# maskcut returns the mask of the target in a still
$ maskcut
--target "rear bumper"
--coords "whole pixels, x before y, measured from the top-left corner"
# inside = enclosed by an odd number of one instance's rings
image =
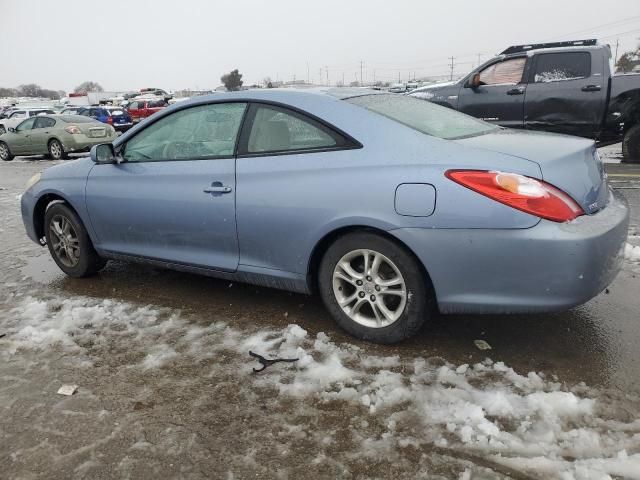
[[[118,137],[114,136],[108,136],[97,138],[91,138],[84,135],[71,135],[63,141],[63,147],[66,153],[75,152],[85,152],[90,150],[92,146],[103,143],[108,143],[113,141]]]
[[[504,230],[442,229],[435,230],[414,228],[400,229],[389,232],[408,245],[423,263],[433,282],[440,310],[444,313],[524,313],[561,311],[585,303],[607,287],[620,271],[629,222],[629,213],[625,198],[612,193],[608,206],[594,215],[580,217],[572,222],[563,224],[542,220],[534,227],[527,229]]]

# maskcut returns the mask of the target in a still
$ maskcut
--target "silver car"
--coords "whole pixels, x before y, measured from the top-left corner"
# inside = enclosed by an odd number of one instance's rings
[[[14,128],[10,126],[8,132],[0,136],[0,160],[9,161],[18,155],[46,155],[55,160],[67,157],[68,153],[82,152],[87,151],[94,145],[115,140],[116,132],[111,126],[81,115],[38,115],[24,120]]]

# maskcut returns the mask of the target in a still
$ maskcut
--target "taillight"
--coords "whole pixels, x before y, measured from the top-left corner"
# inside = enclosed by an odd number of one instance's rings
[[[107,124],[112,125],[113,123],[113,117],[109,116],[108,118],[107,116]]]
[[[74,125],[72,125],[65,127],[65,131],[70,134],[80,134],[82,133],[79,127],[78,127]]]
[[[582,209],[572,198],[562,191],[548,183],[518,174],[493,171],[463,170],[449,170],[445,173],[446,177],[463,186],[508,206],[539,217],[557,222],[564,222],[572,220],[585,213]]]

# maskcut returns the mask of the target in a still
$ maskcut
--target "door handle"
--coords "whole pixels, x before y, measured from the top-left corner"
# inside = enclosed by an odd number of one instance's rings
[[[520,88],[515,88],[510,90],[506,92],[508,96],[509,95],[520,95],[524,94],[525,91],[524,88],[518,87]]]
[[[232,188],[228,186],[224,186],[221,182],[213,182],[210,187],[205,187],[203,190],[204,193],[219,194],[217,195],[229,193],[232,191]]]
[[[602,90],[600,85],[586,85],[581,88],[582,91],[587,92],[594,92]]]

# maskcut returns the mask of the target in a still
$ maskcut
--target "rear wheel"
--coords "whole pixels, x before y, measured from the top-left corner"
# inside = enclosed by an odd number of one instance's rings
[[[63,159],[68,157],[60,141],[56,139],[52,139],[49,143],[48,146],[49,158],[53,160],[58,160]]]
[[[6,129],[5,129],[4,125],[0,125],[0,135],[2,135],[6,133]]]
[[[93,275],[105,266],[106,261],[97,254],[87,233],[80,219],[75,212],[63,203],[55,203],[46,210],[44,223],[45,235],[49,251],[56,263],[63,272],[70,276],[79,278]]]
[[[7,144],[3,142],[0,142],[0,158],[4,161],[10,161],[14,159],[14,155],[12,155]]]
[[[362,232],[348,234],[335,241],[325,253],[319,269],[319,287],[323,301],[339,325],[349,333],[361,339],[384,344],[396,343],[415,335],[426,321],[432,316],[434,301],[433,291],[417,259],[396,243],[380,235]]]
[[[636,124],[625,133],[622,144],[623,162],[628,163],[640,163],[640,124]]]

